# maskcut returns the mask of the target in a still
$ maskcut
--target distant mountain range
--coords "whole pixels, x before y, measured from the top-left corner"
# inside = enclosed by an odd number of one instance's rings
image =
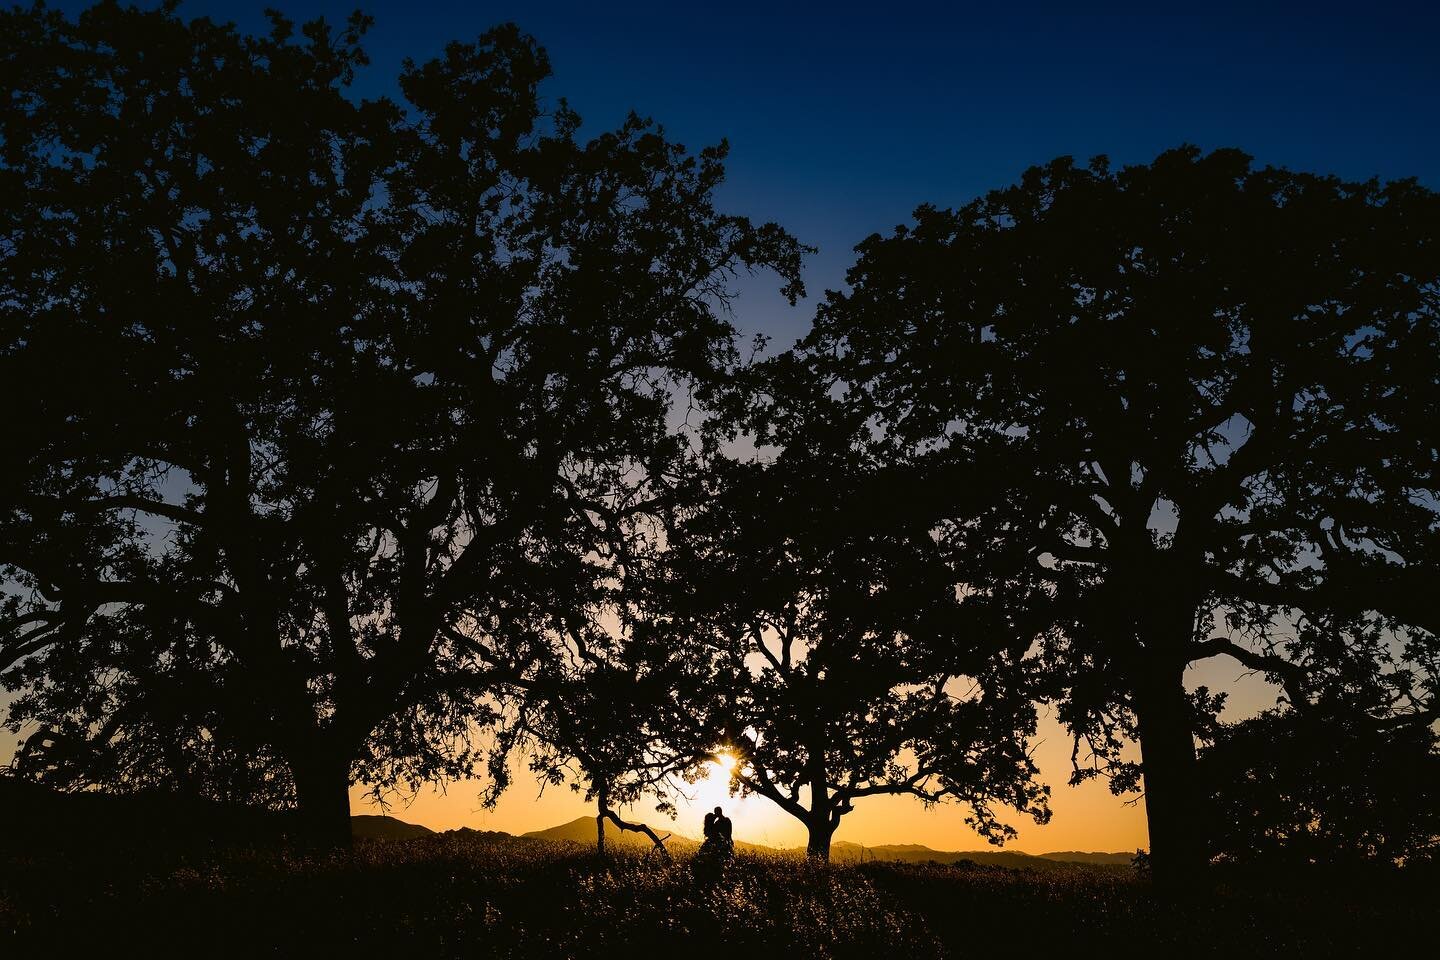
[[[351,819],[353,835],[358,838],[398,840],[405,840],[434,835],[435,831],[423,826],[406,822],[393,817],[382,815],[353,815]]]
[[[524,833],[521,838],[574,843],[593,847],[596,842],[596,820],[592,817],[581,817],[569,822],[546,829]],[[643,833],[622,830],[607,822],[606,829],[606,843],[623,847],[649,850],[654,845]],[[700,841],[674,832],[672,828],[651,825],[659,837],[666,838],[666,847],[675,852],[691,851],[700,847]],[[735,846],[737,850],[752,852],[776,852],[773,848],[737,840]]]
[[[839,862],[865,860],[953,863],[968,861],[979,864],[1019,868],[1043,869],[1056,863],[1076,863],[1096,865],[1130,866],[1134,853],[1062,851],[1036,855],[1007,850],[940,851],[920,844],[862,845],[847,841],[838,841],[832,844],[832,859]],[[523,838],[574,843],[592,847],[596,841],[596,823],[592,817],[581,817],[569,822],[545,829],[521,834]],[[645,849],[651,846],[649,839],[640,833],[619,830],[607,824],[606,843],[627,848]],[[777,848],[737,841],[735,846],[741,851],[803,854],[803,848]],[[700,846],[695,839],[674,833],[666,844],[673,850],[682,851]],[[663,838],[670,830],[652,826]]]
[[[1130,866],[1134,857],[1133,853],[1062,851],[1034,855],[1018,851],[1003,850],[939,851],[922,845],[910,844],[865,846],[846,841],[832,843],[832,859],[841,861],[850,860],[874,860],[916,862],[935,862],[946,864],[968,861],[980,864],[1018,868],[1041,868],[1050,863],[1079,863],[1097,865]]]
[[[190,843],[248,843],[280,840],[291,825],[288,815],[206,802],[160,793],[114,796],[93,792],[62,793],[9,776],[0,775],[0,818],[11,827],[3,839],[14,846],[48,848],[59,842],[120,847],[139,838],[157,836]],[[832,859],[840,862],[866,860],[954,863],[963,861],[998,866],[1043,869],[1060,864],[1129,865],[1132,853],[1055,852],[1036,856],[1008,850],[940,851],[918,844],[865,846],[841,840],[832,846]],[[355,837],[388,840],[410,840],[435,835],[435,831],[387,815],[353,815],[352,828]],[[521,835],[518,839],[569,843],[593,848],[597,837],[594,817],[581,817],[567,823]],[[652,846],[647,836],[606,825],[607,844],[620,848],[643,850]],[[693,852],[700,842],[663,826],[654,827],[673,853]],[[737,850],[760,853],[803,854],[803,848],[776,848],[736,840]],[[460,834],[495,833],[461,828]]]

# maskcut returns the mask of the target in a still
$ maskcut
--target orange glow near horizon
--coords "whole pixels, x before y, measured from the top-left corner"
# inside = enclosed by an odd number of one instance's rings
[[[1100,779],[1069,787],[1071,738],[1049,709],[1044,709],[1033,752],[1041,780],[1051,786],[1052,821],[1043,827],[1013,815],[1001,817],[1018,830],[1018,837],[1004,847],[1033,854],[1063,851],[1128,852],[1148,847],[1143,797],[1115,797]],[[482,786],[477,783],[454,784],[445,792],[425,791],[408,806],[392,806],[390,815],[438,830],[467,827],[521,834],[596,815],[581,793],[554,787],[539,792],[520,762],[513,771],[513,785],[493,810],[483,810],[476,799]],[[643,820],[663,831],[699,839],[704,813],[718,805],[733,819],[735,839],[776,847],[802,847],[806,839],[803,826],[768,800],[757,796],[742,798],[729,796],[729,768],[736,761],[733,755],[720,750],[705,777],[694,784],[682,785],[684,794],[676,797],[677,817],[672,821],[645,802],[623,812],[628,817]],[[854,811],[845,817],[834,839],[869,845],[914,843],[945,851],[993,849],[966,824],[967,807],[951,803],[927,807],[909,797],[869,797],[856,802]],[[1186,675],[1189,688],[1202,684],[1230,695],[1224,719],[1235,721],[1274,704],[1278,689],[1244,668],[1219,658],[1193,665]],[[353,813],[380,813],[357,788],[350,799]]]
[[[1051,785],[1053,818],[1045,827],[1015,816],[1001,817],[1016,827],[1020,836],[1004,847],[1034,854],[1068,850],[1119,852],[1147,847],[1143,800],[1113,797],[1105,784],[1094,780],[1078,787],[1068,787],[1071,743],[1063,729],[1053,719],[1043,722],[1035,757],[1043,780]],[[371,805],[358,788],[351,793],[352,813],[387,813],[400,819],[439,830],[467,827],[521,834],[596,815],[594,805],[586,802],[580,792],[552,786],[541,791],[525,773],[523,761],[515,765],[513,785],[491,811],[479,806],[480,783],[454,783],[446,792],[424,791],[408,805],[395,804],[386,812]],[[696,784],[682,784],[673,799],[678,811],[673,822],[645,801],[621,812],[628,818],[642,820],[662,831],[699,839],[704,814],[719,805],[733,821],[735,839],[775,847],[802,847],[806,841],[804,826],[766,798],[730,796],[730,775],[737,758],[720,750]],[[939,850],[994,849],[964,822],[969,808],[952,802],[927,808],[910,797],[869,797],[856,802],[854,811],[845,817],[834,839],[869,845],[917,843]]]
[[[1035,757],[1042,781],[1051,785],[1053,818],[1045,827],[1012,816],[1006,818],[1020,833],[1006,848],[1035,854],[1069,850],[1119,852],[1148,847],[1143,798],[1115,798],[1102,781],[1091,781],[1078,787],[1068,787],[1071,740],[1048,710],[1036,738]],[[512,785],[493,810],[485,810],[477,800],[483,785],[477,782],[454,783],[445,790],[426,789],[408,804],[398,803],[383,811],[370,803],[361,787],[351,791],[351,811],[356,814],[384,813],[440,831],[464,827],[520,834],[595,815],[594,805],[585,802],[582,794],[563,787],[539,789],[521,762],[512,769]],[[673,822],[645,802],[623,812],[628,816],[645,821],[664,831],[699,839],[704,813],[719,804],[732,819],[738,840],[780,847],[800,847],[806,842],[802,825],[766,799],[753,796],[742,799],[728,795],[729,769],[735,757],[726,753],[697,784],[683,786],[684,796],[676,796],[677,815]],[[862,798],[842,823],[835,838],[868,845],[916,843],[940,850],[988,849],[987,843],[965,824],[966,808],[949,803],[926,809],[917,800],[901,797]],[[1257,675],[1218,658],[1193,667],[1186,675],[1190,688],[1202,683],[1231,695],[1224,717],[1232,722],[1274,704],[1277,690]],[[0,730],[0,763],[8,762],[15,749],[15,738]]]

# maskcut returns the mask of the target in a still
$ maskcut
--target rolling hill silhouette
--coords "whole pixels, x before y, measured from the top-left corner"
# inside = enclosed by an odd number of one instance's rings
[[[24,830],[12,831],[8,838],[15,845],[25,841],[47,849],[57,843],[114,846],[152,843],[162,837],[174,842],[213,844],[241,844],[281,841],[292,827],[290,814],[224,805],[158,792],[121,796],[92,792],[63,793],[9,776],[0,775],[0,807],[9,823],[26,825]],[[839,840],[832,845],[832,859],[837,862],[882,861],[957,863],[962,862],[1018,868],[1042,869],[1056,864],[1129,865],[1133,854],[1065,851],[1035,855],[1009,850],[941,851],[920,844],[864,845]],[[595,819],[582,817],[559,825],[514,836],[508,833],[461,828],[444,833],[473,834],[594,847],[596,837]],[[444,834],[391,816],[352,815],[352,835],[365,840],[406,841]],[[606,826],[607,846],[642,852],[652,847],[645,835]],[[674,853],[694,852],[700,843],[662,824],[652,826]],[[736,840],[737,851],[803,856],[804,847],[778,848]]]
[[[521,834],[520,838],[576,843],[594,847],[596,840],[596,823],[593,817],[582,817],[553,827]],[[641,833],[620,830],[607,823],[606,844],[641,850],[651,849],[652,845],[648,838]],[[689,852],[699,848],[701,841],[675,832],[671,826],[649,824],[662,839],[669,835],[665,845],[673,852]],[[763,852],[774,852],[775,848],[750,843],[736,839],[735,844],[736,851]]]
[[[96,848],[114,851],[159,844],[199,846],[240,846],[282,842],[292,833],[294,822],[292,814],[219,803],[180,793],[152,790],[119,795],[90,790],[63,792],[0,771],[0,845],[16,849]]]
[[[1077,863],[1128,866],[1133,859],[1134,853],[1081,852],[1065,851],[1034,855],[1017,851],[1001,850],[941,851],[920,844],[864,845],[846,841],[832,843],[831,856],[835,862],[869,860],[952,863],[967,861],[980,864],[1018,868],[1041,869],[1056,863]],[[563,824],[522,834],[520,838],[565,842],[594,846],[596,839],[596,826],[593,818],[581,817]],[[651,843],[644,835],[607,827],[606,844],[639,850],[650,849]],[[742,851],[804,855],[804,847],[780,848],[750,843],[736,839],[736,849]],[[673,833],[666,845],[677,852],[699,847],[699,840]],[[672,830],[651,824],[662,838]]]
[[[831,856],[834,861],[871,860],[914,862],[934,862],[950,864],[968,861],[979,864],[1020,868],[1042,868],[1048,863],[1076,863],[1129,866],[1134,858],[1134,853],[1061,851],[1034,855],[1019,851],[1003,850],[940,851],[923,845],[909,844],[868,846],[845,841],[832,843]]]
[[[410,839],[432,835],[436,832],[421,825],[409,823],[387,815],[352,815],[351,820],[353,837],[370,839]]]

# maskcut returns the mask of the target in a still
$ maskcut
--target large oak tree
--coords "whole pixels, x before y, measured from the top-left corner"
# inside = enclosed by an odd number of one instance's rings
[[[4,13],[0,38],[0,389],[7,422],[0,516],[0,671],[16,692],[10,725],[40,724],[23,751],[28,770],[67,785],[168,786],[300,806],[319,837],[348,838],[348,787],[357,779],[379,791],[472,772],[493,696],[518,680],[613,577],[618,518],[646,509],[680,445],[668,427],[672,395],[731,363],[733,328],[718,306],[735,271],[774,267],[795,296],[800,249],[783,231],[715,211],[724,147],[689,153],[640,118],[586,141],[575,115],[537,92],[550,69],[543,50],[510,26],[401,71],[402,103],[357,100],[345,88],[364,60],[359,16],[338,32],[318,21],[297,31],[276,14],[270,36],[105,3],[72,20],[40,7]]]
[[[1117,749],[1128,736],[1139,740],[1154,867],[1164,879],[1193,874],[1206,857],[1194,735],[1216,700],[1186,692],[1186,667],[1217,655],[1271,676],[1298,707],[1314,697],[1313,677],[1327,672],[1386,689],[1376,723],[1433,721],[1434,674],[1412,668],[1433,658],[1437,621],[1420,585],[1435,582],[1437,435],[1423,412],[1435,410],[1440,295],[1440,198],[1412,182],[1360,183],[1255,166],[1240,152],[1186,149],[1123,170],[1058,160],[957,210],[919,209],[913,225],[863,242],[845,293],[832,294],[820,310],[804,354],[852,403],[869,405],[897,454],[926,461],[932,480],[916,507],[933,515],[971,589],[1049,624],[1038,634],[1066,695],[1061,714],[1090,749],[1077,751],[1077,773],[1098,767],[1124,774]]]
[[[533,673],[524,698],[518,698],[499,735],[506,753],[525,752],[530,770],[551,788],[567,784],[596,805],[597,847],[602,856],[606,849],[606,824],[646,835],[662,857],[668,857],[663,837],[646,823],[623,819],[622,810],[649,798],[657,811],[674,819],[677,797],[706,773],[720,743],[713,703],[719,693],[709,656],[646,623],[611,622],[583,637],[560,638]]]
[[[710,422],[711,453],[696,475],[698,494],[671,527],[666,556],[669,587],[653,610],[653,629],[671,632],[711,666],[714,687],[704,702],[718,744],[735,756],[732,787],[764,796],[806,826],[808,855],[825,860],[843,817],[868,796],[907,796],[928,804],[953,800],[968,808],[967,822],[997,845],[1017,832],[999,816],[1004,808],[1046,822],[1048,789],[1038,783],[1028,747],[1036,725],[1034,674],[1028,636],[999,620],[993,602],[961,593],[946,543],[935,536],[929,521],[909,508],[917,485],[910,465],[888,459],[890,449],[870,432],[865,411],[831,397],[827,385],[787,354],[750,370]],[[742,436],[761,445],[757,454],[741,457]]]

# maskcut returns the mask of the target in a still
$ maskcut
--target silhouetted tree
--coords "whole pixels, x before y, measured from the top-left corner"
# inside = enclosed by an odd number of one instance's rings
[[[991,606],[959,597],[944,545],[904,508],[911,481],[903,467],[888,463],[854,411],[826,396],[825,387],[783,356],[757,373],[770,395],[741,418],[757,425],[765,456],[735,460],[715,450],[700,477],[699,505],[672,530],[668,555],[674,592],[662,603],[656,619],[686,641],[710,646],[720,687],[710,708],[724,723],[716,732],[738,759],[731,787],[764,796],[806,825],[808,855],[827,860],[833,834],[858,799],[880,795],[908,795],[929,803],[952,800],[969,804],[969,822],[992,843],[1001,843],[1016,831],[996,818],[995,806],[1009,806],[1044,823],[1048,789],[1038,784],[1026,744],[1036,725],[1025,639],[1016,647],[1013,632],[995,628]],[[740,425],[722,416],[710,425],[725,441]]]
[[[861,243],[847,293],[830,294],[806,343],[806,355],[853,404],[869,404],[896,455],[922,458],[934,479],[916,508],[934,515],[969,588],[1046,623],[1045,651],[1068,695],[1061,711],[1077,738],[1077,777],[1108,768],[1123,789],[1136,781],[1116,755],[1124,738],[1139,739],[1154,867],[1160,879],[1191,876],[1206,858],[1194,734],[1216,700],[1187,694],[1183,673],[1195,660],[1224,655],[1273,677],[1302,705],[1315,670],[1358,671],[1366,684],[1387,665],[1382,646],[1404,660],[1435,649],[1434,609],[1414,587],[1436,579],[1436,436],[1405,399],[1435,410],[1440,229],[1437,196],[1409,181],[1356,183],[1253,166],[1240,152],[1184,149],[1115,172],[1101,158],[1082,168],[1063,158],[955,211],[919,208],[914,225]],[[1396,722],[1433,720],[1433,691],[1404,669],[1384,676]]]
[[[614,567],[618,518],[645,510],[680,443],[667,427],[672,395],[730,363],[734,330],[717,309],[736,270],[776,268],[795,297],[800,249],[782,230],[716,212],[711,196],[722,176],[723,146],[691,155],[640,118],[584,143],[574,113],[537,96],[549,62],[532,41],[506,26],[400,73],[405,106],[347,96],[368,20],[357,15],[338,34],[319,21],[296,32],[277,14],[269,37],[242,36],[231,27],[104,3],[72,20],[40,7],[6,12],[0,22],[0,195],[0,397],[9,423],[0,517],[0,671],[17,697],[8,723],[43,725],[26,747],[28,768],[65,783],[119,787],[189,778],[300,805],[318,837],[348,841],[348,786],[359,779],[377,792],[470,773],[484,755],[474,736],[494,718],[492,696],[525,677],[557,632],[595,602]]]
[[[717,734],[708,726],[713,716],[700,701],[714,688],[706,659],[666,637],[613,629],[602,632],[547,660],[517,708],[518,715],[503,732],[507,748],[528,747],[530,769],[555,787],[566,783],[597,805],[597,850],[605,853],[605,824],[646,835],[660,854],[669,858],[663,839],[648,825],[622,819],[617,809],[653,798],[656,811],[674,817],[676,793],[701,775],[716,746]]]

